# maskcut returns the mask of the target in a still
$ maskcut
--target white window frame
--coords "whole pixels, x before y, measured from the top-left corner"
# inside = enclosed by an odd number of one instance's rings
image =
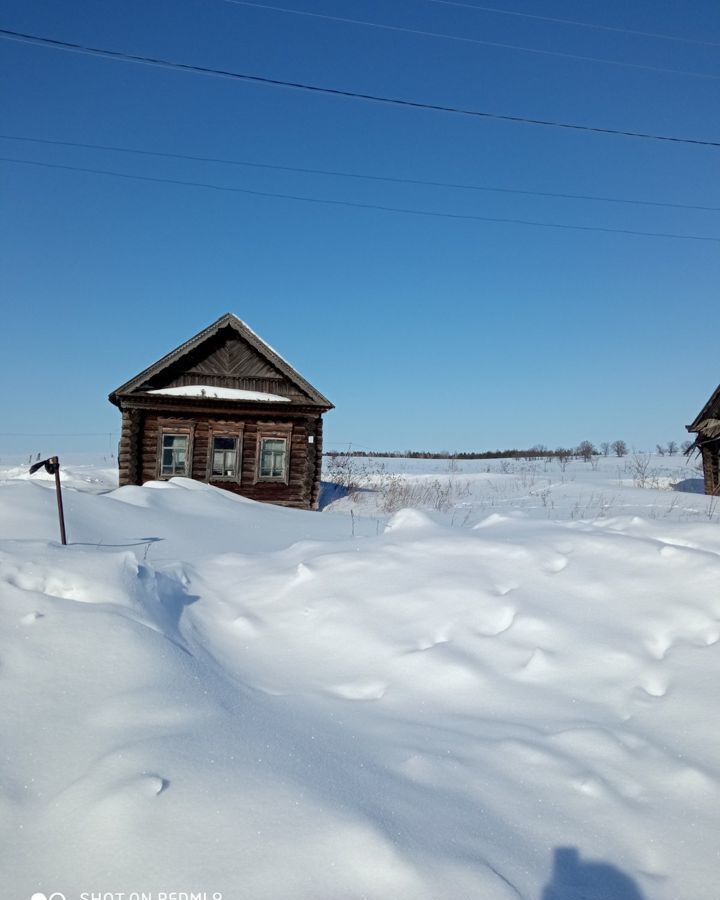
[[[255,483],[289,484],[289,479],[292,429],[292,425],[263,425],[258,427],[256,451],[255,472]],[[264,442],[270,440],[276,441],[281,440],[285,444],[283,472],[279,475],[261,475],[262,455]]]
[[[243,441],[243,424],[228,426],[211,425],[209,430],[208,441],[207,482],[226,482],[241,483],[242,475]],[[236,441],[236,449],[235,472],[230,475],[218,475],[213,473],[214,463],[214,438],[230,438]]]
[[[167,480],[174,477],[192,477],[193,463],[193,446],[194,426],[186,423],[176,425],[172,423],[160,423],[158,430],[158,443],[156,477],[160,480]],[[164,472],[164,442],[166,437],[185,437],[187,442],[186,446],[185,471],[168,473]]]

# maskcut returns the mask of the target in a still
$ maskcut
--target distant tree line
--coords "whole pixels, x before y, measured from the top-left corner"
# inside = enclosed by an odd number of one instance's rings
[[[385,458],[397,458],[449,460],[517,459],[556,458],[563,460],[578,458],[588,461],[595,456],[610,456],[625,457],[629,452],[628,444],[623,440],[601,442],[597,448],[590,440],[584,440],[575,448],[558,447],[552,450],[543,445],[535,445],[527,449],[507,449],[499,450],[452,452],[447,450],[435,451],[404,450],[384,451],[354,450],[350,447],[346,450],[333,450],[325,451],[324,455],[330,457]],[[656,444],[656,451],[661,455],[675,455],[681,448],[684,452],[691,442],[685,442],[680,449],[675,441],[670,441],[665,445]]]
[[[435,451],[402,450],[384,451],[354,450],[355,449],[325,451],[324,455],[330,457],[387,458],[398,458],[447,460],[477,460],[501,458],[528,459],[554,457],[572,457],[580,454],[576,449],[558,447],[554,450],[538,445],[527,449],[505,449],[501,450],[452,452],[447,450]]]

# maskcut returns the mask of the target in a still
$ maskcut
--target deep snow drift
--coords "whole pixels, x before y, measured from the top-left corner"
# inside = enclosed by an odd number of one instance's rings
[[[70,547],[59,547],[52,483],[21,478],[19,468],[0,480],[0,863],[7,900],[55,890],[75,899],[81,891],[222,891],[224,900],[252,898],[420,898],[670,900],[716,898],[720,749],[714,718],[720,697],[720,529],[698,496],[688,495],[665,516],[672,492],[614,485],[619,510],[634,502],[646,515],[549,516],[547,504],[483,509],[478,488],[444,513],[405,509],[390,516],[345,499],[354,517],[266,507],[184,479],[97,494],[105,477],[67,472],[66,506]],[[692,501],[700,512],[677,519]]]

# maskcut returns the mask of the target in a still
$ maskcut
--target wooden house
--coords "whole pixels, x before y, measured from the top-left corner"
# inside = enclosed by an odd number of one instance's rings
[[[317,508],[322,457],[322,415],[334,406],[235,315],[227,314],[111,393],[108,399],[122,411],[122,431],[118,454],[120,485],[140,485],[147,481],[186,476],[257,500],[302,508]]]
[[[696,434],[696,438],[692,446],[689,450],[696,449],[700,451],[702,458],[705,494],[720,494],[720,474],[719,470],[720,454],[720,386],[717,388],[693,422],[686,427],[689,432]]]

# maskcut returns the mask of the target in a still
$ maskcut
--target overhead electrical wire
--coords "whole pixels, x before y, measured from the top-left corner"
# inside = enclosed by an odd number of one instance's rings
[[[476,11],[530,19],[590,29],[607,31],[644,37],[705,46],[712,47],[720,47],[720,42],[709,41],[705,40],[661,33],[640,30],[563,18],[472,4],[458,0],[425,0],[425,2],[439,5],[463,8]]]
[[[92,436],[107,437],[111,437],[120,433],[118,432],[97,432],[75,433],[27,433],[1,432],[0,436],[7,437],[75,437],[79,436],[86,437]]]
[[[24,165],[154,183],[186,186],[213,190],[219,192],[236,193],[263,198],[270,198],[337,207],[371,210],[416,216],[481,222],[520,225],[556,229],[674,239],[688,241],[700,241],[720,244],[720,237],[701,235],[658,232],[600,226],[557,223],[510,217],[484,216],[472,214],[451,213],[342,200],[330,199],[220,185],[210,183],[132,174],[109,170],[27,160],[0,156],[0,162]]]
[[[368,21],[254,2],[254,0],[224,0],[231,4],[282,13],[333,21],[346,24],[356,25],[432,38],[492,47],[508,50],[616,66],[671,74],[710,79],[720,79],[720,73],[707,73],[646,64],[629,62],[547,49],[530,47],[482,39]]]
[[[585,201],[710,212],[720,212],[720,206],[712,206],[594,195],[532,190],[457,182],[407,178],[396,176],[385,176],[337,170],[274,164],[215,157],[165,152],[119,146],[4,134],[0,134],[0,140],[27,142],[44,145],[68,147],[151,157],[275,171],[326,176],[385,183],[446,188],[479,192],[485,192],[556,199]]]
[[[0,28],[0,38],[8,39],[111,59],[142,64],[270,86],[286,88],[348,99],[354,99],[400,107],[418,109],[476,118],[561,129],[588,133],[627,137],[673,143],[716,148],[720,148],[720,141],[715,141],[609,128],[549,120],[456,107],[352,91],[196,65],[101,48]]]

